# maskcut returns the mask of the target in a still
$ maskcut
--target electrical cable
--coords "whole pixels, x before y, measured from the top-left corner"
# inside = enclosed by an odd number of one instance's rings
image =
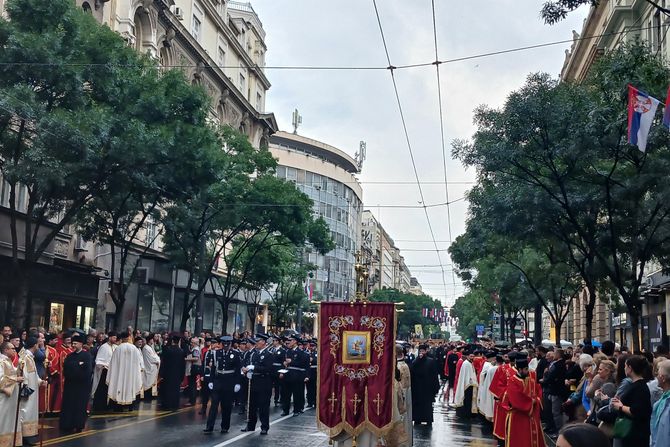
[[[451,216],[451,212],[449,204],[450,199],[448,179],[447,160],[445,139],[444,120],[440,69],[440,65],[438,53],[438,43],[435,8],[435,0],[431,0],[431,8],[434,40],[435,64],[437,86],[439,115],[439,116],[442,156],[444,177],[444,181],[446,200],[447,204],[446,208],[447,212],[447,223],[449,240],[453,240],[452,233]],[[455,274],[452,269],[452,281],[456,282]]]
[[[416,181],[422,204],[424,204],[424,212],[432,240],[436,240],[435,235],[428,211],[425,205],[425,200],[411,144],[408,131],[405,117],[395,77],[393,66],[391,62],[387,44],[376,0],[372,0],[377,21],[392,81],[396,100],[408,149]],[[439,263],[442,264],[441,256],[436,241],[434,244]],[[446,282],[444,269],[442,269],[442,276],[445,289],[446,289]]]

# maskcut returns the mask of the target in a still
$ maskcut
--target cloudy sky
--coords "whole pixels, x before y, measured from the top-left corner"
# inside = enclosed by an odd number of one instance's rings
[[[367,160],[359,177],[363,185],[365,207],[371,209],[400,248],[410,269],[423,285],[424,291],[450,305],[463,290],[458,280],[454,281],[447,252],[450,238],[446,206],[430,207],[428,213],[446,273],[444,281],[423,208],[388,208],[389,205],[419,205],[421,198],[415,179],[390,76],[387,70],[322,71],[318,70],[267,70],[272,83],[265,109],[274,112],[282,130],[291,131],[291,113],[297,107],[304,119],[298,133],[335,146],[353,155],[363,139],[367,144]],[[372,0],[252,0],[267,33],[267,66],[358,66],[386,67],[387,63]],[[511,91],[521,86],[528,73],[542,71],[558,76],[569,44],[560,45],[444,64],[441,69],[448,186],[451,220],[451,237],[463,233],[468,204],[460,199],[471,185],[475,174],[450,158],[451,142],[458,138],[468,138],[473,134],[472,112],[480,103],[499,107]],[[558,25],[548,26],[539,18],[540,0],[435,0],[439,60],[446,60],[545,43],[571,39],[573,29],[579,31],[588,10],[578,10]],[[446,202],[435,66],[396,70],[396,79],[426,205]],[[378,9],[393,66],[435,61],[431,0],[377,0]]]

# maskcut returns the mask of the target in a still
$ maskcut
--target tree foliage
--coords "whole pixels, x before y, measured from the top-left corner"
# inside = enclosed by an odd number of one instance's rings
[[[455,142],[453,154],[467,165],[476,167],[481,185],[488,181],[493,191],[503,189],[500,202],[489,210],[497,210],[490,218],[508,222],[517,219],[525,225],[524,238],[561,242],[562,259],[578,272],[592,293],[606,281],[626,305],[633,322],[634,343],[638,347],[637,328],[641,311],[640,290],[645,268],[653,260],[667,267],[670,236],[670,206],[668,185],[661,181],[669,166],[668,135],[653,128],[646,154],[626,143],[626,92],[629,83],[660,98],[667,86],[668,69],[639,42],[614,50],[600,59],[585,82],[580,84],[560,83],[543,74],[531,75],[521,89],[511,94],[501,109],[482,107],[476,111],[475,120],[478,128],[472,142]],[[505,188],[511,188],[512,193],[504,194]]]
[[[439,300],[433,298],[428,295],[422,294],[417,295],[409,293],[405,293],[395,289],[378,289],[369,295],[369,300],[376,302],[391,302],[395,303],[404,302],[404,304],[398,308],[403,311],[398,313],[398,327],[397,331],[399,337],[408,337],[415,332],[415,324],[421,324],[423,328],[424,337],[431,333],[439,332],[439,326],[434,319],[428,317],[424,317],[422,312],[424,308],[429,309],[441,309],[442,305]]]

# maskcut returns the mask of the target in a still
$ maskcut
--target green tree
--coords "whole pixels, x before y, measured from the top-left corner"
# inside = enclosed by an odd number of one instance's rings
[[[405,304],[399,307],[397,332],[399,337],[409,338],[413,332],[414,334],[416,324],[421,324],[424,329],[424,337],[429,333],[438,332],[439,326],[433,318],[423,317],[423,309],[441,309],[442,305],[439,300],[433,298],[428,295],[422,294],[418,295],[402,292],[396,289],[378,289],[368,296],[370,301],[379,302],[398,303],[402,302]]]
[[[202,188],[188,200],[170,205],[165,212],[165,250],[176,261],[177,265],[188,272],[188,285],[197,279],[197,284],[186,288],[181,325],[185,327],[191,310],[204,291],[217,263],[225,271],[224,276],[214,276],[216,297],[223,309],[223,323],[227,325],[227,309],[237,293],[246,283],[246,278],[253,265],[256,255],[266,248],[275,244],[290,244],[301,247],[310,242],[323,254],[335,247],[324,219],[314,219],[312,212],[313,201],[293,185],[274,175],[275,161],[266,149],[255,150],[243,134],[225,125],[220,131],[223,144],[222,161],[218,182]]]
[[[28,290],[34,268],[52,248],[57,235],[76,220],[78,214],[83,208],[93,209],[92,201],[114,189],[116,180],[154,169],[155,159],[144,156],[144,145],[153,148],[175,136],[183,143],[185,136],[166,128],[162,120],[168,106],[172,107],[168,122],[194,129],[198,124],[187,120],[199,117],[200,96],[189,93],[173,73],[165,76],[163,86],[154,65],[126,45],[121,37],[77,8],[71,0],[9,0],[6,4],[7,18],[0,19],[0,171],[9,188],[9,207],[12,260],[10,271],[3,273],[2,281],[8,289],[9,310],[17,327],[24,327],[29,323],[32,303]],[[169,85],[179,88],[175,95],[165,89]]]
[[[627,306],[633,326],[633,344],[639,347],[638,330],[641,309],[640,290],[646,265],[653,259],[667,266],[670,239],[668,185],[659,181],[667,171],[670,161],[667,132],[652,132],[646,154],[626,143],[626,86],[631,83],[659,97],[667,86],[668,69],[640,43],[620,47],[601,58],[586,81],[579,85],[557,82],[545,75],[531,75],[523,88],[511,94],[501,110],[481,108],[476,112],[477,131],[471,143],[457,142],[454,154],[468,165],[477,167],[481,176],[504,180],[504,184],[513,184],[520,199],[510,204],[515,207],[549,209],[548,213],[570,242],[569,253],[582,258],[592,273],[601,268],[612,287]],[[590,255],[598,264],[590,264]]]

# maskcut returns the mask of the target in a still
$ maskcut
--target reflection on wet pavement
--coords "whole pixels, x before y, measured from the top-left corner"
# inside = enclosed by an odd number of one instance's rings
[[[62,437],[57,428],[57,419],[47,419],[42,422],[45,429],[44,446],[97,447],[112,445],[179,447],[191,446],[198,447],[257,447],[263,444],[274,447],[328,447],[328,437],[316,429],[314,409],[310,410],[299,416],[280,417],[280,409],[271,407],[271,425],[268,437],[260,437],[258,428],[254,433],[242,433],[238,430],[244,426],[244,415],[239,415],[234,411],[231,421],[231,431],[227,434],[220,434],[217,430],[211,435],[202,434],[206,417],[198,414],[199,407],[184,408],[178,412],[173,413],[157,411],[155,403],[143,403],[139,412],[91,417],[86,432]],[[457,418],[454,409],[448,408],[441,403],[436,403],[433,427],[422,425],[414,427],[414,447],[444,446],[455,447],[467,446],[472,447],[496,446],[497,442],[493,439],[491,424],[478,418],[466,421]]]

